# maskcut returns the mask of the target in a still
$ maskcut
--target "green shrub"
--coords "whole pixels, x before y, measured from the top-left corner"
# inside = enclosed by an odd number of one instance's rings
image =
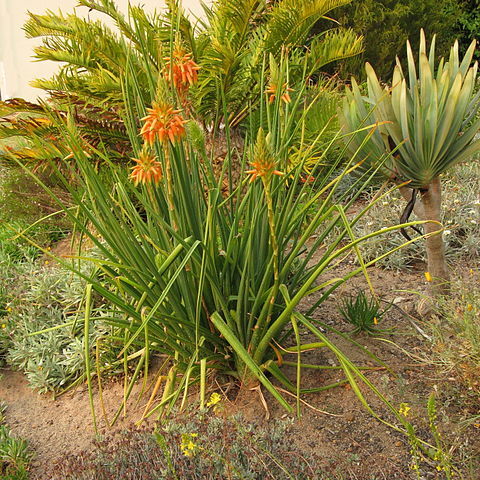
[[[462,48],[465,50],[469,43],[476,38],[479,38],[480,34],[480,10],[478,0],[459,0],[460,15],[459,13],[455,27],[455,35],[459,36]],[[478,61],[480,58],[480,54],[478,51],[475,56]]]
[[[14,368],[24,372],[31,386],[41,392],[63,388],[67,386],[85,373],[85,352],[82,310],[83,306],[85,282],[64,268],[48,266],[34,267],[16,278],[15,298],[10,303],[9,311],[1,320],[0,345],[7,363]],[[90,340],[93,349],[97,340],[112,334],[110,327],[103,323],[100,317],[109,315],[99,304],[93,316],[97,319],[96,329],[91,331]],[[102,342],[101,349],[102,361],[108,364],[115,363],[114,345],[112,341]],[[83,265],[81,270],[85,273],[91,272],[91,265]]]
[[[18,226],[20,230],[57,211],[56,205],[51,198],[24,170],[17,166],[8,166],[0,162],[0,222],[13,222],[13,226]],[[65,216],[55,215],[36,225],[28,232],[37,242],[45,246],[64,237],[69,228],[69,224],[65,220]],[[53,177],[45,173],[38,172],[39,178],[63,198],[68,201],[65,197],[65,192],[60,189]],[[5,232],[13,236],[13,232]]]
[[[456,0],[356,0],[336,11],[336,17],[343,27],[351,28],[359,35],[365,35],[365,48],[362,54],[343,63],[340,67],[343,77],[348,78],[351,74],[358,78],[366,78],[363,66],[366,61],[375,66],[378,75],[384,80],[390,77],[394,67],[396,57],[400,56],[402,63],[406,59],[403,49],[406,40],[410,38],[414,51],[418,49],[418,32],[422,27],[430,36],[439,33],[439,55],[447,54],[461,10]],[[465,43],[467,47],[472,39]]]
[[[28,465],[33,455],[29,449],[26,441],[15,436],[11,432],[4,422],[4,413],[7,407],[3,402],[0,406],[0,473],[2,480],[28,480]]]
[[[439,306],[437,321],[432,324],[432,349],[433,361],[450,377],[454,376],[465,388],[461,390],[474,396],[474,402],[478,402],[480,395],[480,291],[478,285],[478,268],[469,270],[460,278],[452,283],[453,294],[451,298],[443,300]]]
[[[340,161],[328,167],[327,173],[303,185],[299,180],[306,162],[320,165],[330,145],[323,142],[321,132],[313,139],[304,137],[309,110],[303,107],[309,89],[305,83],[288,102],[282,95],[265,95],[261,108],[260,129],[252,125],[246,130],[238,181],[232,177],[234,152],[229,149],[221,167],[227,176],[227,195],[222,178],[214,175],[211,160],[206,155],[204,135],[199,125],[195,143],[182,135],[184,123],[197,125],[177,111],[173,113],[178,91],[164,80],[151,86],[149,110],[136,112],[139,88],[138,80],[130,71],[125,80],[125,109],[130,113],[126,122],[135,155],[135,164],[131,173],[110,161],[107,152],[96,151],[106,165],[103,176],[97,175],[91,161],[80,147],[75,124],[64,125],[59,118],[57,125],[74,154],[75,183],[64,177],[64,184],[82,216],[78,217],[64,205],[65,210],[77,227],[102,252],[102,257],[94,260],[104,275],[86,279],[109,308],[118,310],[118,317],[111,322],[123,332],[125,349],[135,348],[142,364],[155,352],[172,358],[163,400],[148,413],[170,407],[189,390],[191,382],[199,382],[205,388],[207,373],[226,372],[247,385],[259,382],[288,410],[292,408],[267,377],[269,371],[293,392],[299,391],[278,369],[275,342],[281,342],[298,327],[308,330],[336,354],[350,381],[366,381],[365,377],[328,339],[315,325],[316,320],[302,314],[297,307],[307,295],[325,289],[309,314],[353,275],[366,272],[365,264],[341,278],[322,280],[322,276],[334,262],[348,250],[358,253],[358,244],[383,232],[370,232],[363,238],[353,237],[345,212],[355,200],[331,202],[337,184],[349,170],[349,165],[332,181],[331,175]],[[288,83],[288,57],[278,63],[270,56],[271,70],[276,72],[275,84],[285,87]],[[293,151],[299,160],[294,168],[289,167]],[[229,129],[225,128],[226,144],[230,145]],[[307,243],[314,232],[317,236],[307,249]],[[263,78],[263,84],[267,89],[272,79]],[[332,241],[323,249],[323,243],[328,236]],[[361,210],[352,222],[356,222],[365,212]],[[143,58],[147,70],[151,59]],[[318,252],[315,264],[310,260]],[[317,209],[311,217],[312,205]],[[132,384],[140,374],[136,371]]]

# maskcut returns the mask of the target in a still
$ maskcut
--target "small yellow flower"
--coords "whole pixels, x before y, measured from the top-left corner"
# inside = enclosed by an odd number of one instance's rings
[[[6,324],[2,324],[1,327],[3,329],[7,328],[6,327]]]
[[[47,260],[45,260],[44,264],[47,265],[49,265],[50,262]]]
[[[432,277],[430,273],[429,272],[425,272],[425,278],[427,282],[431,282],[432,281]]]
[[[467,307],[467,311],[471,312],[472,310],[473,312],[473,308],[472,304],[468,304]]]
[[[377,317],[374,317],[373,321],[374,323],[374,325],[378,325],[378,321]]]
[[[196,433],[188,433],[182,434],[181,441],[180,449],[181,449],[184,456],[191,457],[195,455],[200,448],[196,443],[195,445],[194,439],[199,435]]]
[[[12,312],[12,307],[7,307],[6,311],[7,309],[7,312]]]
[[[217,405],[221,400],[221,396],[216,392],[212,393],[209,400],[206,405],[208,406],[208,407]]]
[[[399,413],[402,415],[406,417],[407,417],[409,412],[411,408],[408,404],[409,403],[402,403],[400,404]]]

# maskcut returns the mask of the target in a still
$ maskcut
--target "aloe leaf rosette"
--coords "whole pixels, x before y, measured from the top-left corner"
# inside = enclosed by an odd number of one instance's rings
[[[366,124],[378,124],[378,130],[365,142],[366,133],[356,134],[347,146],[351,154],[360,148],[360,156],[366,160],[364,165],[367,169],[385,155],[389,158],[380,171],[384,177],[399,184],[408,182],[408,188],[403,188],[402,193],[410,202],[418,216],[424,220],[440,222],[441,200],[441,189],[440,176],[457,163],[469,160],[480,148],[480,139],[475,139],[480,127],[480,92],[475,93],[475,83],[477,79],[478,63],[471,64],[477,42],[472,42],[462,59],[460,58],[458,41],[452,46],[448,60],[442,58],[436,66],[435,36],[428,50],[423,29],[420,34],[420,44],[417,62],[415,59],[409,42],[407,42],[407,67],[405,71],[398,59],[390,85],[382,85],[370,63],[366,63],[367,80],[366,93],[362,94],[356,82],[352,79],[352,85],[347,91],[341,115],[344,132],[353,132]],[[448,271],[442,239],[440,235],[427,241],[428,270],[434,279],[433,290],[440,293],[448,290]],[[425,225],[427,232],[432,233],[439,228],[431,223]],[[416,194],[420,195],[420,202],[415,205]]]

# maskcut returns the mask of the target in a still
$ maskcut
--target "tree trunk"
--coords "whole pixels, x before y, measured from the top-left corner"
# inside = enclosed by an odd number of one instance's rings
[[[440,295],[449,293],[449,274],[445,254],[445,248],[443,240],[443,234],[439,233],[426,238],[426,244],[428,271],[431,277],[430,288],[432,295]],[[436,177],[427,188],[421,192],[421,198],[423,214],[423,220],[441,221],[441,187],[440,178]],[[442,227],[438,224],[429,222],[424,225],[425,233],[432,233],[437,231]]]

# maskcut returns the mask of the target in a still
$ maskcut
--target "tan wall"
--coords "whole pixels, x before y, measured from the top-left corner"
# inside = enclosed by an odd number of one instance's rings
[[[3,99],[7,98],[20,97],[32,100],[41,95],[42,91],[29,86],[29,82],[35,78],[49,77],[58,67],[54,62],[35,62],[32,58],[33,48],[39,41],[26,39],[22,27],[27,18],[27,10],[36,13],[43,13],[48,9],[55,11],[61,10],[65,13],[72,12],[77,4],[77,0],[0,0],[0,92]],[[162,0],[131,0],[131,3],[143,4],[147,10],[151,11],[162,8],[164,4]],[[183,0],[184,7],[196,14],[200,14],[202,10],[200,4],[200,0]],[[128,0],[117,0],[120,10],[126,13]],[[87,9],[83,7],[77,7],[76,12],[85,16],[89,14]]]

